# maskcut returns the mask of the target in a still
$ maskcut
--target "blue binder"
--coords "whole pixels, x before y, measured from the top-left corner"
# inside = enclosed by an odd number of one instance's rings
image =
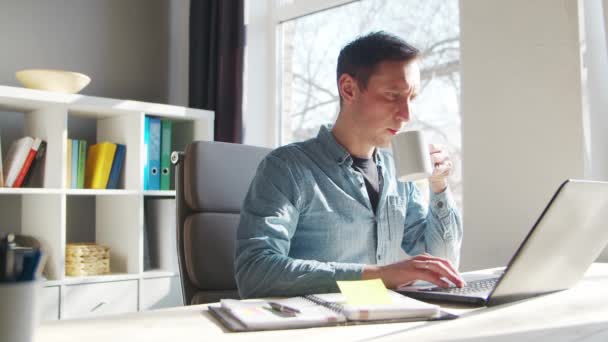
[[[144,154],[143,185],[143,189],[148,191],[149,185],[149,131],[150,117],[145,116],[144,123]]]
[[[114,157],[112,164],[108,181],[106,189],[117,189],[121,171],[125,155],[126,150],[125,145],[121,144],[116,144],[116,149]]]
[[[149,171],[148,190],[160,190],[160,162],[161,154],[160,156],[161,142],[161,120],[158,118],[150,117],[149,126],[149,138],[148,151]]]

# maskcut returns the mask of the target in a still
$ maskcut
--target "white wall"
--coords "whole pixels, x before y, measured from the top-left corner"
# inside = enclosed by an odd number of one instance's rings
[[[0,85],[21,86],[14,77],[15,71],[26,68],[49,68],[70,70],[82,72],[90,76],[92,81],[81,93],[90,95],[186,105],[188,93],[188,36],[189,0],[18,0],[0,0]],[[6,155],[11,142],[23,135],[23,114],[0,112],[0,135],[2,143],[2,156]],[[94,141],[96,136],[95,126],[80,118],[71,118],[69,124],[70,136]],[[2,205],[20,211],[20,202],[9,196],[1,199]],[[20,226],[20,222],[8,222],[0,228],[0,232],[13,231]]]
[[[583,111],[583,95],[579,33],[579,14],[578,1],[557,0],[461,0],[461,35],[464,174],[464,213],[465,237],[462,260],[463,270],[506,264],[559,184],[567,178],[583,178],[592,169],[585,160],[586,140],[584,133],[585,118],[594,120]],[[591,145],[596,153],[606,150],[606,145]],[[597,177],[607,179],[605,172],[598,168]]]
[[[22,68],[56,68],[82,72],[92,77],[90,85],[83,90],[83,94],[161,102],[166,102],[168,98],[169,22],[169,2],[165,0],[96,0],[92,1],[72,0],[55,0],[51,1],[37,0],[0,0],[0,43],[2,54],[0,66],[0,85],[20,86],[13,73]]]

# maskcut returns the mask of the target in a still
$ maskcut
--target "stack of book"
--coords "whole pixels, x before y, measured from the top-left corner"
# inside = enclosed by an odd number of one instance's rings
[[[84,140],[68,139],[68,150],[66,182],[72,188],[105,189],[117,189],[119,185],[119,181],[126,150],[125,145],[108,142],[103,142],[89,146],[87,153],[87,142]]]
[[[145,157],[144,172],[144,190],[170,190],[171,184],[171,164],[170,160],[171,150],[172,128],[172,122],[169,120],[146,116],[145,119],[144,142]]]
[[[46,141],[36,137],[25,136],[17,140],[12,143],[3,162],[0,163],[0,185],[6,187],[11,187],[15,188],[24,187],[43,187],[42,177],[44,164],[43,160],[46,150]]]

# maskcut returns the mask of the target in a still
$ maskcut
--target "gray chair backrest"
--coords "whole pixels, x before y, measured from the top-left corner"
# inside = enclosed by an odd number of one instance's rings
[[[223,298],[239,298],[234,277],[234,262],[236,231],[238,225],[242,203],[260,162],[271,150],[266,148],[218,142],[196,141],[187,146],[183,153],[174,153],[172,159],[175,165],[177,216],[177,236],[178,256],[184,301],[186,305],[205,302],[213,302]]]

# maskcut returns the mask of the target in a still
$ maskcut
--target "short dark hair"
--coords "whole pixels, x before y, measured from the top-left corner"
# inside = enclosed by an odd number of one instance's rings
[[[371,76],[379,63],[386,61],[407,61],[415,59],[420,55],[420,51],[400,38],[392,34],[382,31],[377,31],[358,37],[342,48],[339,54],[337,64],[337,82],[343,74],[346,73],[353,77],[361,88],[365,89]]]

